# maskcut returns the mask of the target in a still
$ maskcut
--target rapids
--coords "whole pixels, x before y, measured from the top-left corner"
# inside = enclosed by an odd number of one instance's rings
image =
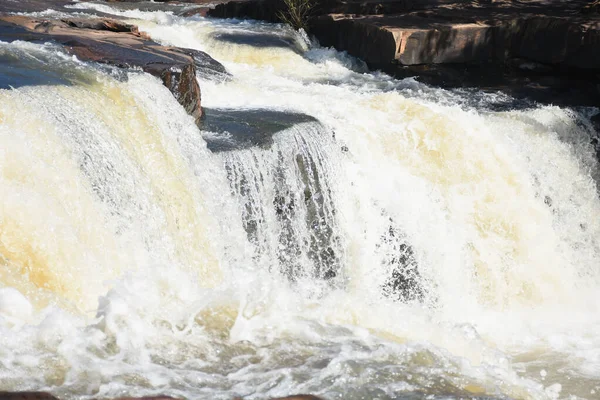
[[[0,43],[0,58],[18,64],[22,71],[45,71],[43,82],[28,72],[1,82],[0,99],[0,390],[46,390],[68,399],[163,394],[194,399],[260,398],[306,392],[332,399],[598,399],[600,393],[600,200],[597,189],[598,167],[591,141],[595,133],[588,119],[596,110],[575,110],[520,102],[500,94],[443,90],[367,71],[360,61],[312,42],[304,33],[261,22],[177,17],[173,12],[120,9],[104,4],[76,3],[72,11],[123,15],[160,43],[204,50],[224,65],[232,76],[198,75],[207,119],[200,130],[158,79],[137,71],[126,72],[76,60],[50,44]]]

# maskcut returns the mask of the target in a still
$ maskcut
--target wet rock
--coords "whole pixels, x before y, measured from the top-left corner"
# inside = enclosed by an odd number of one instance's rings
[[[178,48],[178,51],[187,55],[193,58],[196,69],[196,73],[205,79],[218,80],[222,81],[230,79],[231,75],[223,65],[206,53],[199,50],[182,48]]]
[[[322,398],[312,395],[298,394],[300,395],[295,395],[284,397],[274,398],[270,400],[323,400]]]
[[[0,2],[0,13],[23,12],[39,12],[50,9],[61,11],[65,11],[64,6],[72,3],[72,0],[27,0],[11,1],[4,0]]]
[[[0,400],[57,400],[59,399],[49,393],[43,392],[0,392]]]
[[[600,113],[599,113],[595,115],[591,118],[591,121],[594,128],[597,133],[600,133]]]
[[[423,301],[426,295],[415,254],[405,235],[396,225],[392,219],[390,219],[390,224],[386,233],[381,237],[381,241],[378,247],[378,251],[383,253],[382,258],[383,265],[387,267],[390,273],[382,287],[383,294],[389,298],[403,302]]]
[[[135,397],[123,397],[112,399],[115,400],[180,400],[178,399],[170,396],[166,396],[161,395],[157,396],[153,396]]]
[[[239,150],[256,146],[268,148],[272,145],[274,134],[301,123],[315,121],[314,117],[302,114],[261,109],[251,110],[241,110],[237,111],[231,110],[207,109],[204,118],[201,123],[200,127],[205,133],[204,137],[210,151],[217,152]]]
[[[196,71],[193,63],[181,65],[182,64],[171,65],[163,63],[146,64],[142,67],[145,71],[153,75],[160,77],[164,85],[168,88],[178,101],[185,109],[187,113],[194,117],[197,124],[203,114],[201,106],[201,95],[200,88],[196,79]]]
[[[204,53],[173,47],[162,46],[140,33],[136,26],[109,19],[64,19],[60,20],[19,16],[0,16],[0,40],[7,41],[21,40],[36,41],[46,41],[51,40],[63,45],[67,51],[84,61],[93,61],[127,68],[136,67],[160,78],[165,86],[170,90],[178,101],[199,124],[202,114],[200,89],[196,77],[196,65],[201,64],[205,70],[211,69],[223,72],[224,68],[217,62]]]
[[[73,18],[61,19],[60,21],[70,27],[82,29],[89,29],[98,31],[121,32],[131,33],[137,36],[142,36],[139,31],[138,27],[135,25],[124,23],[116,20],[108,19],[95,19]],[[40,28],[47,26],[48,28],[47,33],[50,32],[53,25],[51,22],[41,24]]]

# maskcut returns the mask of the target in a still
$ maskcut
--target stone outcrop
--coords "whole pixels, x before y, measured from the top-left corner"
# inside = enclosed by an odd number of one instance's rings
[[[559,67],[570,67],[593,70],[600,68],[600,20],[548,15],[499,13],[488,15],[484,11],[454,8],[393,15],[370,15],[350,16],[343,14],[330,14],[313,19],[310,31],[317,36],[323,45],[335,47],[362,58],[369,63],[378,67],[394,62],[404,65],[455,63],[467,63],[495,61],[503,62],[507,59],[516,57]]]
[[[51,40],[63,45],[67,51],[84,61],[93,61],[128,68],[139,68],[160,78],[165,86],[170,90],[178,101],[198,123],[202,115],[200,88],[196,78],[196,70],[197,64],[204,71],[226,74],[225,68],[205,53],[194,50],[163,46],[151,40],[135,26],[110,19],[50,19],[11,15],[0,16],[0,40],[7,41],[18,40],[41,41]]]
[[[427,83],[444,86],[471,86],[503,90],[513,93],[529,87],[525,96],[531,95],[535,100],[591,105],[600,103],[600,91],[596,86],[600,80],[600,15],[592,13],[596,3],[583,0],[568,1],[552,0],[511,1],[507,0],[470,1],[466,0],[409,0],[357,1],[326,0],[319,2],[308,24],[309,33],[315,36],[323,46],[334,47],[364,60],[372,69],[380,69],[399,77],[417,76]],[[264,19],[270,21],[277,20],[276,10],[277,0],[233,0],[209,10],[209,16]],[[547,95],[540,95],[548,88]]]
[[[505,1],[490,1],[392,0],[384,1],[342,2],[330,0],[319,4],[315,15],[309,23],[310,32],[318,38],[322,45],[335,47],[361,58],[373,66],[380,67],[393,62],[407,65],[503,61],[508,58],[517,57],[551,65],[589,69],[600,69],[600,18],[581,16],[581,5],[586,2],[531,1],[520,7],[519,2]],[[276,21],[282,2],[274,0],[234,0],[217,6],[207,15],[221,17],[251,18]]]

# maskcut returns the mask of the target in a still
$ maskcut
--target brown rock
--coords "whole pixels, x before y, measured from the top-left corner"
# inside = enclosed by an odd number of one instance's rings
[[[67,51],[82,60],[99,62],[122,67],[137,67],[160,78],[164,84],[173,94],[178,101],[198,123],[202,115],[200,88],[196,78],[196,60],[192,55],[188,54],[189,50],[163,46],[148,39],[145,35],[141,34],[136,26],[109,19],[65,19],[59,20],[34,18],[22,16],[0,16],[0,40],[10,41],[15,40],[53,40],[64,45]]]
[[[197,124],[202,116],[201,99],[201,94],[199,86],[196,79],[196,70],[193,63],[179,66],[170,66],[163,64],[151,64],[144,66],[144,71],[160,77],[164,85],[170,90],[181,105],[185,108],[188,113],[194,117]]]
[[[500,14],[491,19],[489,15],[459,12],[465,10],[449,10],[444,13],[440,11],[410,13],[390,16],[362,16],[331,14],[317,18],[313,21],[311,30],[324,45],[338,48],[363,59],[369,64],[380,67],[395,61],[403,65],[458,63],[502,62],[509,57],[518,57],[541,63],[559,66],[593,69],[600,69],[600,21],[586,21],[578,19],[541,15],[520,15]]]

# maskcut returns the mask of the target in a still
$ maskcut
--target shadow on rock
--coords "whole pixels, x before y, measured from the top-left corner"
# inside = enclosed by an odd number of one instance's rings
[[[258,146],[264,148],[269,148],[273,142],[273,135],[297,124],[316,121],[309,115],[287,112],[260,109],[252,110],[239,110],[205,109],[205,116],[201,121],[200,126],[209,149],[214,152],[237,150]]]

